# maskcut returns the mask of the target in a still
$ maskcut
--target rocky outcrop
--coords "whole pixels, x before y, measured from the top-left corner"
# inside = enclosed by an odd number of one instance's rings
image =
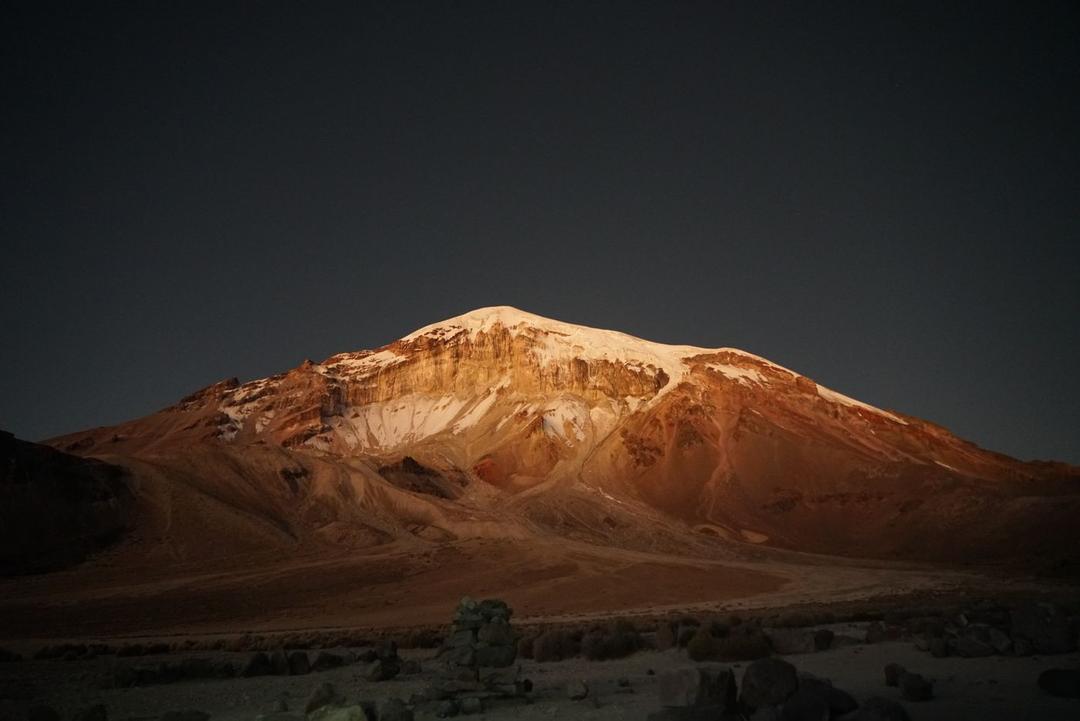
[[[128,485],[128,476],[123,468],[96,460],[67,454],[50,447],[21,441],[0,430],[0,575],[35,573],[54,570],[75,564],[122,539],[132,524],[133,496]]]

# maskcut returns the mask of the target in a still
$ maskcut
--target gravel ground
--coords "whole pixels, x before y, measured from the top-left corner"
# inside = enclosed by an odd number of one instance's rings
[[[25,719],[28,707],[47,702],[68,719],[80,709],[100,702],[107,707],[110,719],[152,719],[169,710],[198,709],[209,713],[215,721],[253,721],[257,716],[277,710],[282,700],[290,710],[300,714],[311,691],[324,680],[333,683],[349,702],[396,697],[406,699],[426,686],[437,667],[432,651],[403,651],[401,656],[421,660],[422,673],[373,684],[361,679],[362,666],[348,666],[310,675],[290,677],[273,676],[181,682],[140,688],[100,689],[97,684],[118,663],[150,664],[167,658],[120,659],[107,657],[78,661],[26,661],[0,666],[0,679],[8,692],[21,690],[29,698],[0,700],[0,719]],[[1056,667],[1080,668],[1080,654],[1043,657],[934,658],[905,642],[889,642],[870,645],[855,645],[817,653],[786,656],[800,670],[828,679],[860,700],[876,695],[899,700],[899,690],[885,686],[882,669],[886,663],[896,662],[935,681],[935,698],[927,702],[905,704],[914,721],[969,719],[1007,719],[1074,720],[1080,718],[1080,701],[1047,696],[1035,684],[1041,670]],[[531,700],[495,703],[475,718],[523,721],[554,718],[609,719],[644,719],[649,711],[658,709],[656,673],[691,663],[683,651],[642,651],[626,659],[599,662],[576,659],[553,663],[521,662],[523,675],[536,684]],[[568,681],[584,680],[591,690],[588,699],[572,702],[564,692]],[[632,692],[617,688],[619,678],[628,678]],[[435,718],[430,709],[420,709],[417,719]],[[217,653],[216,657],[246,658],[247,654]],[[740,679],[744,664],[730,664]]]

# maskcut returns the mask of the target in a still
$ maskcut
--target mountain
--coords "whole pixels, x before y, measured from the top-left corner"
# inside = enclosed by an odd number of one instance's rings
[[[742,544],[844,556],[975,562],[1037,556],[1065,560],[1079,548],[1080,469],[1060,463],[1028,463],[979,448],[932,423],[859,402],[763,358],[735,349],[666,345],[540,317],[505,306],[478,310],[428,326],[377,350],[343,353],[263,379],[219,381],[146,418],[53,439],[49,443],[62,452],[95,458],[127,469],[139,509],[134,520],[143,553],[186,559],[307,543],[360,548],[393,542],[432,544],[472,538],[515,539],[562,537],[617,547],[710,549]]]

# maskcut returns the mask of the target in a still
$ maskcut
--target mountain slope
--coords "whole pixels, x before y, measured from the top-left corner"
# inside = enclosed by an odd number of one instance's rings
[[[223,380],[143,419],[54,439],[56,448],[129,466],[152,463],[162,477],[279,532],[289,542],[372,544],[389,541],[435,543],[456,538],[566,536],[610,545],[679,545],[717,550],[730,541],[841,555],[977,561],[1040,554],[1064,558],[1080,539],[1072,521],[1080,507],[1080,470],[1063,464],[1026,463],[978,448],[933,424],[856,401],[783,367],[743,351],[657,344],[614,332],[561,323],[503,306],[482,309],[422,328],[383,348],[339,355],[250,383]],[[237,529],[238,543],[256,536]]]

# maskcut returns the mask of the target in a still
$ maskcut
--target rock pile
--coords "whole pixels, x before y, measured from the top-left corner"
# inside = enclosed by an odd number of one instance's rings
[[[367,660],[368,664],[363,675],[369,681],[377,682],[391,679],[398,675],[402,667],[402,662],[397,652],[397,644],[391,640],[384,640],[378,644],[374,650],[361,660]]]
[[[659,695],[662,708],[648,715],[648,721],[714,721],[721,718],[781,719],[785,721],[818,721],[831,718],[841,718],[861,721],[909,721],[905,709],[894,701],[880,698],[869,698],[862,706],[849,694],[833,687],[829,681],[800,673],[791,664],[779,659],[768,658],[752,662],[746,668],[738,686],[733,671],[725,666],[712,664],[678,669],[662,674],[659,679]]]
[[[917,618],[908,621],[907,628],[917,647],[936,657],[952,656],[970,658],[999,655],[1012,656],[1048,655],[1070,653],[1078,647],[1077,637],[1080,620],[1067,614],[1063,608],[1052,603],[1038,602],[1026,602],[1008,609],[978,606],[950,616]]]
[[[510,624],[512,610],[505,602],[495,599],[478,601],[465,596],[458,605],[450,632],[440,649],[437,658],[445,665],[437,678],[418,700],[438,703],[436,715],[452,715],[482,711],[486,703],[493,699],[523,698],[532,688],[532,683],[521,677],[519,667],[513,666],[517,656],[517,637]]]

